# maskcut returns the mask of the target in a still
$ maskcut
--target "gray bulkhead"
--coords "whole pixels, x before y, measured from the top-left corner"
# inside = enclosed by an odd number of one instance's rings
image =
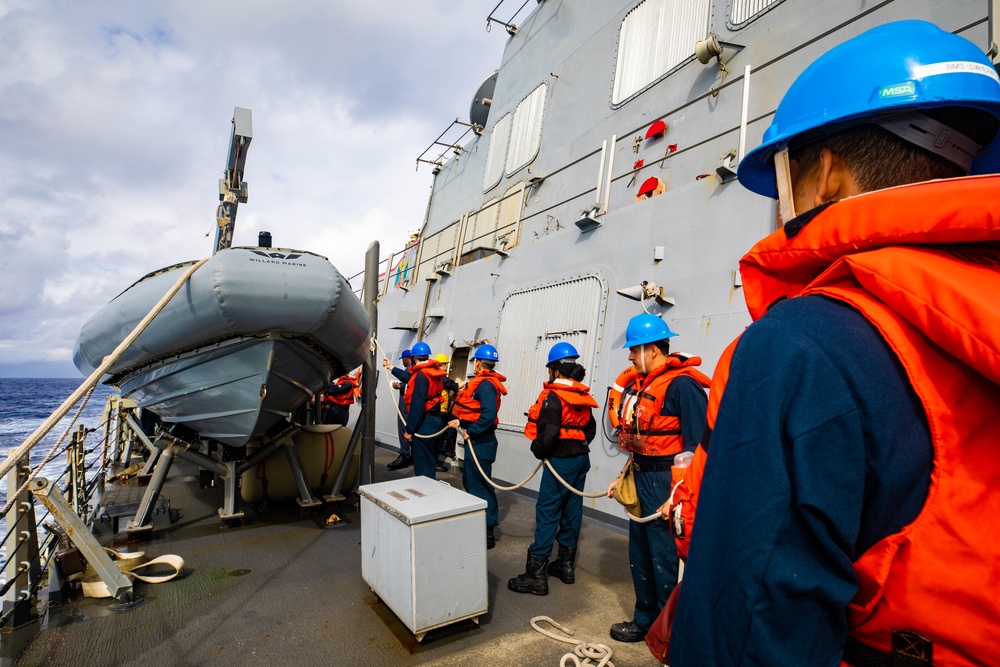
[[[692,0],[687,4],[704,6],[704,36],[712,32],[723,44],[724,77],[715,59],[703,65],[691,54],[665,75],[617,105],[611,100],[623,20],[643,2],[545,0],[521,23],[505,49],[486,128],[436,173],[424,228],[417,276],[411,266],[408,291],[389,286],[380,301],[379,340],[397,364],[399,352],[418,340],[415,322],[427,303],[423,340],[464,366],[469,342],[488,339],[497,346],[510,393],[503,401],[498,432],[501,445],[493,473],[498,480],[521,481],[536,464],[522,433],[526,411],[542,386],[546,351],[555,342],[566,339],[578,347],[592,393],[603,408],[608,387],[629,362],[623,347],[626,322],[644,306],[615,292],[648,281],[662,287],[674,305],[643,302],[678,334],[671,349],[701,355],[703,371],[710,375],[723,348],[749,324],[738,272],[739,259],[755,242],[776,228],[774,203],[716,175],[728,151],[739,151],[746,65],[751,65],[745,150],[757,146],[783,93],[805,66],[831,47],[877,24],[908,18],[928,19],[979,44],[986,44],[986,0],[867,2]],[[502,175],[498,184],[483,191],[492,128],[541,84],[545,85],[539,148],[526,166]],[[618,473],[626,457],[600,431],[592,449],[588,491],[603,489]],[[396,445],[394,398],[380,377],[377,435],[380,442]],[[455,239],[483,235],[484,257],[459,265]],[[661,180],[666,192],[637,203],[639,186],[651,176]],[[597,202],[600,225],[585,232],[574,223]],[[500,233],[491,235],[476,212],[506,195],[506,199],[484,211],[499,221]],[[621,507],[605,499],[585,499],[585,506],[620,517]],[[765,7],[737,27],[731,22],[734,10]],[[646,139],[647,128],[660,118],[668,125],[663,137]],[[538,476],[527,487],[538,490]]]

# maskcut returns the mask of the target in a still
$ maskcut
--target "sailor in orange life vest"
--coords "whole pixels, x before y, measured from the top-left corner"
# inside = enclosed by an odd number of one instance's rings
[[[424,342],[418,342],[410,349],[414,362],[410,369],[410,377],[404,397],[406,408],[406,422],[403,437],[411,442],[415,475],[436,478],[436,467],[437,445],[440,436],[428,438],[414,437],[414,434],[427,435],[438,433],[445,427],[440,406],[442,400],[443,382],[447,374],[438,361],[430,359],[431,353],[429,345]]]
[[[498,442],[495,434],[501,397],[508,393],[503,383],[507,378],[493,369],[499,359],[497,349],[489,344],[482,344],[476,349],[471,357],[474,361],[474,377],[461,386],[455,398],[452,413],[455,418],[448,423],[450,427],[463,429],[467,448],[474,449],[475,456],[487,477],[492,478],[492,467],[497,455]],[[467,492],[486,501],[486,532],[487,550],[495,547],[494,529],[498,521],[498,507],[495,489],[483,475],[467,450],[462,473],[463,486]]]
[[[383,359],[383,365],[396,378],[391,386],[398,391],[398,410],[404,416],[402,420],[397,419],[397,428],[400,447],[398,457],[386,465],[389,470],[395,470],[408,467],[413,464],[412,458],[411,441],[405,438],[405,418],[406,414],[405,397],[406,388],[410,377],[409,369],[413,361],[410,349],[404,349],[400,356],[402,368],[395,368],[389,359]]]
[[[589,388],[582,383],[586,370],[578,363],[579,353],[570,343],[560,341],[551,348],[548,357],[548,379],[534,405],[530,408],[524,433],[531,441],[531,450],[537,459],[547,459],[559,476],[579,491],[584,491],[586,475],[590,468],[589,444],[596,435],[596,423],[591,410],[599,405],[589,393]],[[536,503],[534,543],[527,550],[526,572],[508,580],[510,591],[540,595],[548,595],[548,574],[567,584],[575,583],[575,562],[582,519],[582,497],[568,490],[544,466]],[[554,541],[558,541],[558,555],[556,560],[548,564]]]
[[[357,387],[357,383],[353,375],[345,374],[329,385],[323,394],[323,404],[326,409],[323,421],[324,424],[335,424],[346,426],[349,420],[349,406],[354,403],[354,393]]]
[[[747,154],[739,166],[739,180],[751,191],[777,199],[783,227],[761,241],[741,260],[742,285],[753,322],[735,346],[711,435],[687,563],[672,632],[669,661],[671,667],[743,665],[1000,665],[1000,544],[994,524],[1000,513],[1000,309],[996,308],[1000,287],[1000,78],[978,46],[927,22],[905,21],[879,26],[835,47],[805,69],[782,99],[760,146]]]
[[[633,467],[636,489],[642,513],[649,514],[661,507],[671,494],[671,466],[675,455],[683,451],[693,451],[705,429],[706,391],[710,379],[695,368],[701,363],[700,357],[669,353],[669,339],[675,335],[663,320],[653,314],[643,313],[632,318],[627,325],[625,347],[636,372],[624,388],[618,408],[619,446],[632,454],[625,465]],[[636,598],[633,620],[614,624],[609,631],[616,641],[633,642],[642,640],[661,610],[677,582],[679,563],[669,523],[657,520],[650,523],[629,522],[629,562]],[[608,488],[607,497],[614,496],[617,479]]]

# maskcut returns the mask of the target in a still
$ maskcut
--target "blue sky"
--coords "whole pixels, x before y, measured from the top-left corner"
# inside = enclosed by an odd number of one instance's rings
[[[254,134],[245,169],[250,201],[240,206],[234,245],[255,244],[259,229],[271,231],[275,246],[307,249],[327,256],[347,277],[361,270],[369,242],[380,240],[383,256],[402,247],[409,232],[420,227],[432,178],[426,165],[416,172],[415,159],[456,116],[465,122],[475,89],[498,67],[508,35],[500,28],[486,32],[486,19],[496,0],[232,2],[145,2],[0,0],[0,239],[6,256],[0,276],[0,377],[78,376],[70,360],[79,328],[98,309],[140,277],[158,268],[211,253],[219,182],[225,163],[234,106],[252,109]]]

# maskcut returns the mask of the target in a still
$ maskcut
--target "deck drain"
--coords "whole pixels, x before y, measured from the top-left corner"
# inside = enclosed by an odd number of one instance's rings
[[[237,569],[230,572],[230,576],[237,577],[243,576],[250,573],[252,571],[249,569]]]

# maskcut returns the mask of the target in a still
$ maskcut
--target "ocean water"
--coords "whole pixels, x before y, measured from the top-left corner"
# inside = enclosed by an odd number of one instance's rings
[[[83,383],[83,379],[21,378],[0,378],[0,460],[6,460],[7,452],[18,447]],[[86,458],[90,462],[99,456],[98,446],[103,432],[102,413],[107,397],[115,392],[99,383],[76,423],[98,430],[88,436],[85,448],[96,450]],[[78,403],[67,414],[33,449],[30,455],[31,466],[38,465],[62,435],[79,407]],[[66,453],[60,453],[43,469],[42,476],[56,480],[66,468],[67,458]],[[5,476],[0,482],[0,507],[6,503],[7,481]],[[70,441],[67,435],[63,447]]]
[[[83,382],[82,378],[63,379],[41,378],[0,378],[0,460],[7,461],[7,452],[18,448]],[[104,429],[101,419],[107,397],[113,393],[109,387],[98,384],[73,427],[80,425],[96,430],[87,437],[85,448],[95,450],[85,457],[88,465],[96,463],[100,457],[100,444]],[[29,457],[32,467],[39,465],[71,423],[81,404],[77,403],[49,433],[34,446]],[[55,481],[66,470],[67,458],[63,448],[71,440],[68,434],[55,457],[42,468],[41,476]],[[40,541],[45,532],[40,526],[49,514],[39,503],[35,503],[35,518]],[[6,562],[7,550],[1,539],[7,534],[7,517],[0,517],[0,563]],[[7,503],[7,475],[0,479],[0,508]],[[66,478],[59,482],[59,488],[66,488]],[[97,468],[95,464],[91,470],[96,474]],[[0,577],[0,583],[5,583],[5,577]]]

